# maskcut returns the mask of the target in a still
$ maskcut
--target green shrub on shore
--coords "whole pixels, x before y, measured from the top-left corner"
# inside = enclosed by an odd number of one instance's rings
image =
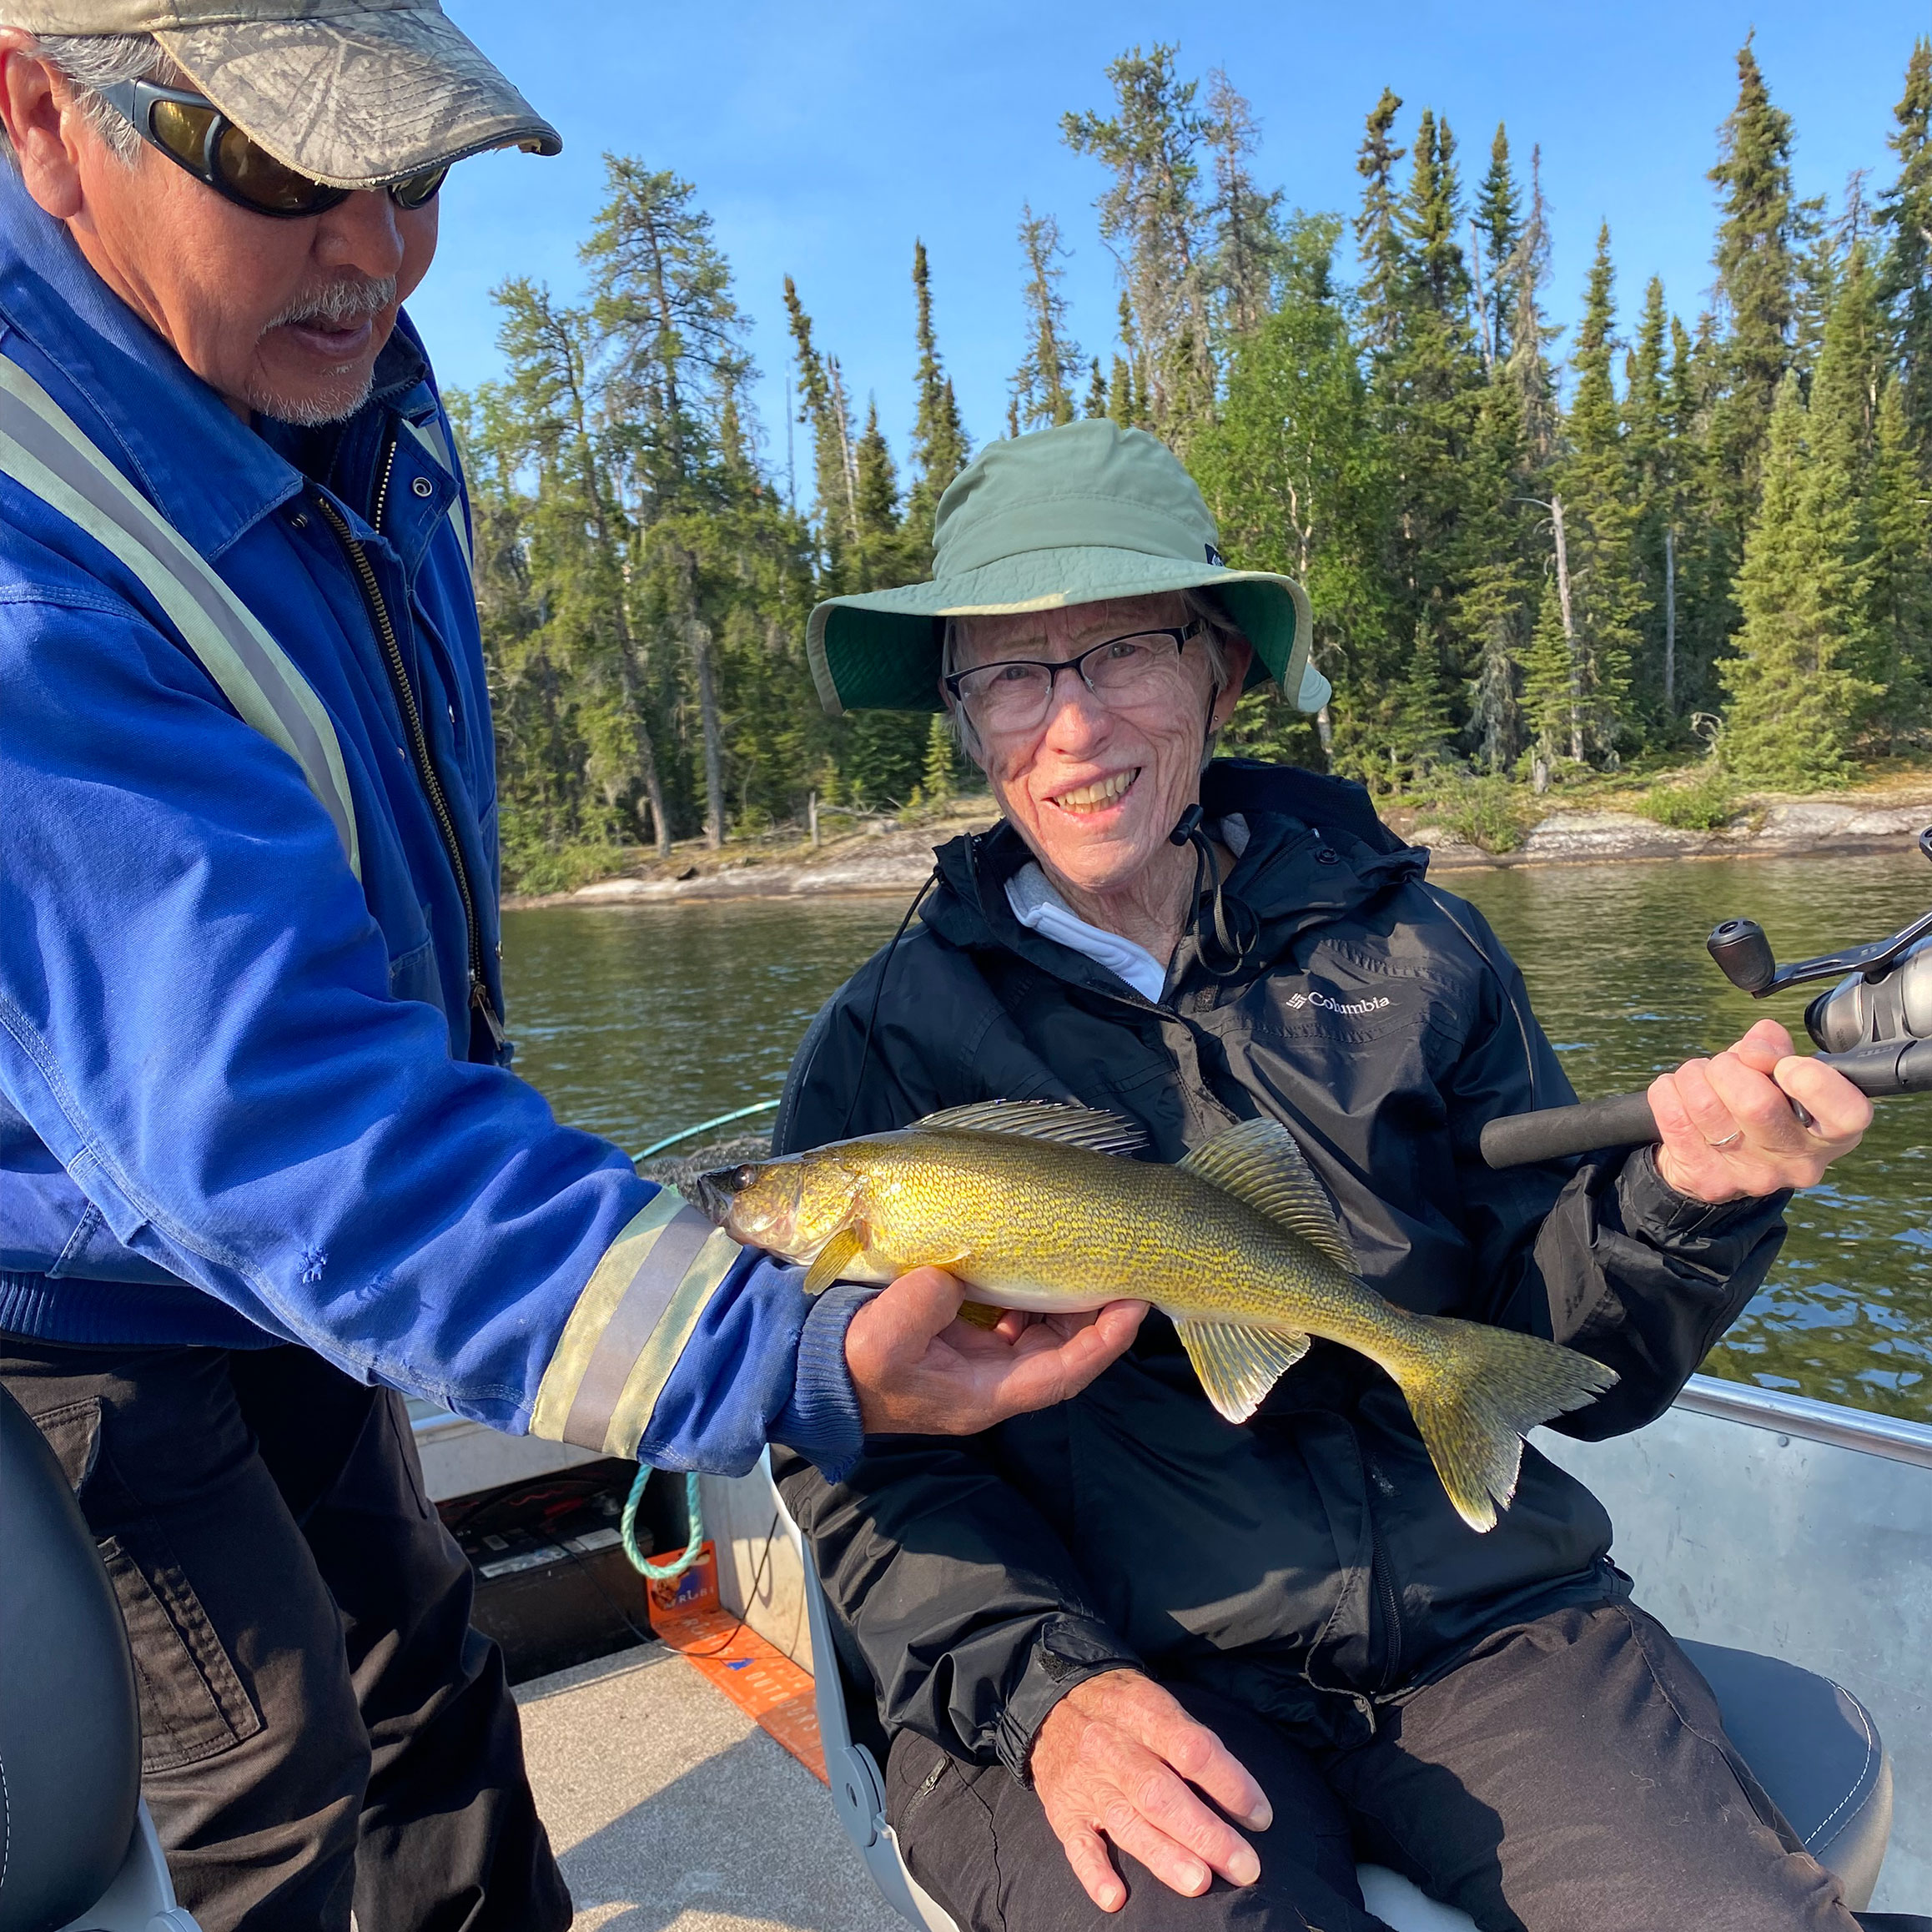
[[[1740,806],[1739,796],[1728,773],[1714,759],[1708,761],[1688,783],[1657,787],[1639,803],[1642,813],[1665,827],[1678,829],[1709,831],[1721,828],[1736,816]]]
[[[534,896],[573,890],[581,885],[624,873],[635,854],[616,844],[599,842],[567,843],[554,848],[541,842],[506,842],[503,849],[501,889],[505,894]]]
[[[1462,841],[1492,853],[1503,853],[1518,848],[1526,836],[1525,807],[1533,801],[1525,788],[1501,776],[1487,776],[1467,781],[1439,802],[1437,814],[1441,823]]]

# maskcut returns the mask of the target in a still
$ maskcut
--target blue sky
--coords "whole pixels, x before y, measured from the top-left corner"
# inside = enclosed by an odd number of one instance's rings
[[[1839,197],[1850,170],[1870,169],[1874,190],[1892,177],[1886,135],[1922,9],[1899,0],[1789,0],[1480,8],[1401,0],[1342,5],[973,0],[957,6],[755,0],[721,7],[445,0],[449,10],[565,134],[562,157],[488,156],[461,164],[445,190],[438,263],[411,304],[445,383],[471,384],[498,370],[491,288],[506,274],[528,273],[571,294],[581,285],[576,249],[599,204],[603,151],[626,153],[692,179],[735,271],[740,304],[753,317],[767,459],[782,474],[785,455],[782,275],[794,275],[823,346],[838,355],[861,406],[871,391],[902,460],[912,405],[911,249],[922,235],[931,255],[939,341],[975,444],[1003,432],[1007,380],[1021,353],[1018,223],[1024,200],[1061,222],[1074,332],[1088,353],[1111,354],[1115,283],[1092,214],[1099,170],[1060,144],[1061,112],[1107,104],[1104,64],[1134,42],[1176,41],[1185,73],[1225,66],[1261,122],[1257,176],[1303,208],[1353,210],[1362,120],[1385,83],[1404,98],[1404,140],[1423,104],[1450,119],[1472,183],[1502,118],[1522,164],[1540,143],[1555,229],[1553,311],[1563,321],[1576,308],[1598,220],[1610,221],[1623,311],[1633,314],[1649,274],[1662,274],[1672,306],[1694,316],[1709,285],[1715,130],[1735,99],[1735,51],[1750,28],[1774,99],[1794,118],[1799,191]]]

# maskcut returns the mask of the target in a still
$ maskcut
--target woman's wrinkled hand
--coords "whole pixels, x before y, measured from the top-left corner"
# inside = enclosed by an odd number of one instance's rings
[[[974,1434],[1017,1414],[1050,1406],[1079,1392],[1127,1349],[1148,1309],[1145,1301],[1117,1301],[1091,1314],[1029,1317],[1008,1311],[991,1330],[958,1318],[968,1292],[953,1275],[925,1266],[898,1278],[856,1312],[846,1333],[846,1358],[866,1433]]]
[[[1713,1204],[1814,1185],[1833,1161],[1858,1145],[1872,1117],[1872,1103],[1839,1072],[1813,1058],[1795,1055],[1790,1034],[1775,1021],[1759,1020],[1732,1049],[1707,1059],[1693,1059],[1652,1083],[1648,1094],[1662,1140],[1655,1155],[1661,1176],[1681,1195]],[[1795,1101],[1811,1117],[1809,1126],[1793,1108]]]
[[[1252,1846],[1220,1815],[1227,1813],[1257,1831],[1268,1829],[1273,1813],[1261,1787],[1211,1731],[1192,1718],[1170,1693],[1138,1671],[1110,1670],[1077,1684],[1053,1708],[1035,1738],[1029,1763],[1032,1781],[1077,1878],[1099,1909],[1116,1912],[1128,1895],[1106,1849],[1106,1840],[1137,1859],[1172,1891],[1188,1897],[1205,1894],[1216,1874],[1235,1886],[1251,1885],[1260,1878],[1260,1860]]]

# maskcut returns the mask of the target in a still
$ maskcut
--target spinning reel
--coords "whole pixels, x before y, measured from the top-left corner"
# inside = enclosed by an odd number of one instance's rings
[[[1863,1045],[1903,1039],[1932,1039],[1932,911],[1884,940],[1779,967],[1762,927],[1750,919],[1727,920],[1713,930],[1706,943],[1712,958],[1734,986],[1756,998],[1824,979],[1838,978],[1840,984],[1813,1000],[1805,1011],[1804,1025],[1819,1048],[1829,1054],[1840,1054]],[[1919,848],[1932,860],[1932,827],[1919,835]]]
[[[1756,998],[1827,979],[1839,983],[1812,1000],[1804,1014],[1805,1027],[1820,1050],[1819,1057],[1872,1098],[1932,1090],[1932,910],[1882,941],[1779,966],[1763,928],[1753,919],[1728,919],[1713,931],[1706,944],[1713,958],[1733,985]],[[1492,1119],[1480,1139],[1484,1160],[1495,1169],[1613,1147],[1643,1145],[1660,1138],[1645,1094],[1638,1094]],[[1917,840],[1919,850],[1932,861],[1932,826]]]

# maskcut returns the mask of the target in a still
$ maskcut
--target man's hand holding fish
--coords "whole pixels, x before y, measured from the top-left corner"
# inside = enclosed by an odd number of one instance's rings
[[[903,1275],[892,1294],[876,1296],[857,1311],[847,1331],[846,1350],[867,1433],[968,1433],[987,1428],[1011,1415],[1064,1401],[1083,1388],[1125,1350],[1147,1310],[1145,1302],[1114,1301],[1094,1313],[1029,1316],[1009,1311],[991,1327],[958,1316],[969,1291],[956,1275],[925,1265]]]

